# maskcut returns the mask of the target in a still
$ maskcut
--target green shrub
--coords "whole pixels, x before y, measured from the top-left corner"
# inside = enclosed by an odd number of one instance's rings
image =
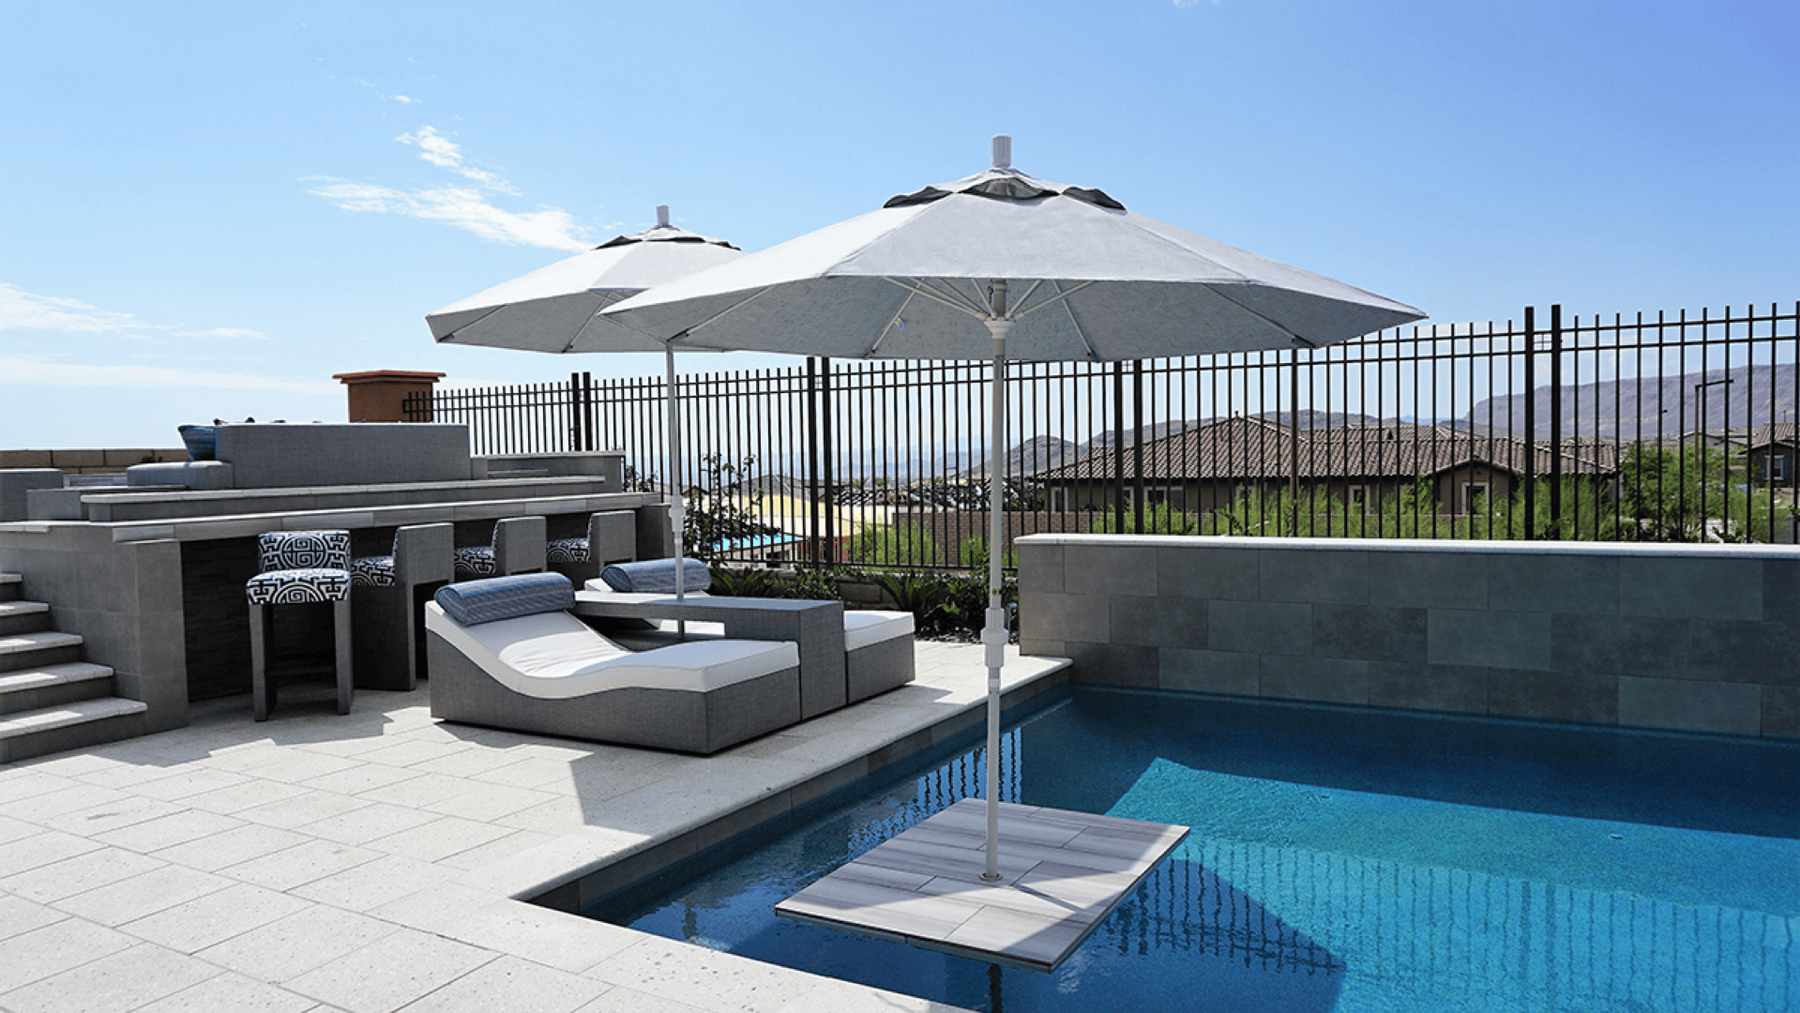
[[[931,538],[917,527],[899,528],[884,526],[867,526],[851,538],[849,548],[850,559],[860,563],[881,566],[929,565],[938,562],[937,548]]]
[[[958,558],[961,565],[972,570],[985,571],[989,563],[989,551],[987,537],[980,535],[975,535],[960,541],[958,549]],[[1002,560],[1002,567],[1017,569],[1017,551],[1006,552]]]
[[[736,597],[782,597],[780,584],[784,583],[770,570],[755,568],[731,568],[716,566],[711,569],[712,581],[709,591],[714,594]]]
[[[1199,521],[1194,515],[1172,511],[1167,504],[1148,504],[1144,510],[1144,528],[1141,533],[1137,528],[1136,509],[1128,505],[1124,512],[1124,533],[1192,535],[1200,533]],[[1118,530],[1116,513],[1109,509],[1095,521],[1089,530],[1093,533],[1113,533]]]

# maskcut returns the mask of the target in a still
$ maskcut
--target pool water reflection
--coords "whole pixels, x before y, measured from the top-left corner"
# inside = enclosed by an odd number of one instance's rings
[[[979,747],[785,829],[747,855],[702,857],[679,884],[658,881],[596,916],[706,947],[971,1008],[1000,1011],[1057,1010],[1792,1010],[1800,1007],[1800,745],[1079,688],[1007,732],[1002,759],[1002,799],[1192,825],[1194,831],[1055,973],[1014,970],[774,918],[772,906],[843,862],[960,798],[979,795]]]

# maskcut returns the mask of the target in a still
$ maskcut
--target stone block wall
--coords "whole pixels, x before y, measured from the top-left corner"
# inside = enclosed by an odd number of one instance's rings
[[[1021,651],[1073,658],[1076,682],[1312,701],[1769,736],[1800,737],[1800,549],[1768,546],[1707,546],[1039,535],[1019,541]]]

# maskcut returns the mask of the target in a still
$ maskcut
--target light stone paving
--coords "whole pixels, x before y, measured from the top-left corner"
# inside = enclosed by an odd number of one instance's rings
[[[7,1013],[252,1010],[286,1013],[476,1013],[515,1008],[536,1013],[952,1010],[956,1008],[752,961],[519,901],[707,827],[725,835],[785,810],[794,787],[979,709],[986,695],[981,647],[921,642],[915,684],[710,757],[700,758],[438,723],[429,716],[429,693],[359,692],[352,715],[335,715],[327,687],[288,690],[268,723],[252,723],[248,698],[197,705],[188,728],[0,766],[0,1011]],[[1007,649],[1007,691],[1059,672],[1066,661],[1021,657]]]

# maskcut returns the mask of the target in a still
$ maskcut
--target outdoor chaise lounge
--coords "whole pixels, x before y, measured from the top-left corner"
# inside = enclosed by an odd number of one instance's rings
[[[915,616],[907,611],[846,610],[842,616],[845,658],[846,704],[855,703],[915,680]],[[640,595],[669,595],[675,592],[675,570],[673,558],[607,566],[598,579],[585,582],[586,592]],[[680,642],[684,639],[676,621],[663,619],[650,622],[648,629],[623,627],[610,635],[623,645],[640,651]],[[712,579],[705,563],[689,558],[683,564],[683,582],[688,598],[705,598]],[[717,640],[725,635],[723,625],[714,622],[687,621],[685,641]]]
[[[558,573],[502,577],[448,585],[426,607],[432,715],[436,718],[493,727],[706,755],[800,721],[799,651],[793,642],[717,640],[679,644],[637,654],[619,646],[568,613],[574,602],[573,586]]]

